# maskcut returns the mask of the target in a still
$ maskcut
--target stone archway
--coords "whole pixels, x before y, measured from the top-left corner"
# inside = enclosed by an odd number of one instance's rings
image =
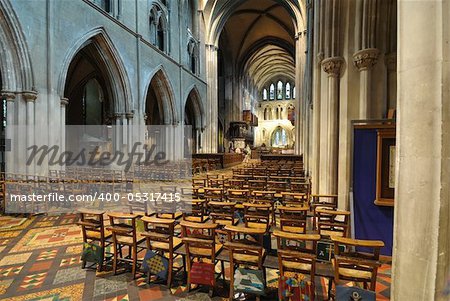
[[[190,153],[191,154],[198,153],[201,149],[201,131],[204,127],[204,111],[199,92],[195,86],[190,91],[185,104],[184,121],[185,125],[191,126],[191,133],[185,133],[185,139],[184,143],[185,155]]]

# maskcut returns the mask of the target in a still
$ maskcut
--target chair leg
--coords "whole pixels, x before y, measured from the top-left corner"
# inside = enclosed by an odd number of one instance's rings
[[[135,246],[131,247],[133,248],[129,247],[132,249],[132,271],[133,279],[136,279],[137,262],[137,247]]]
[[[169,288],[170,289],[172,285],[173,266],[173,256],[170,255],[168,267],[168,272],[167,285]]]
[[[114,252],[113,257],[113,270],[115,276],[117,272],[117,271],[118,249],[118,248],[117,244],[114,244],[113,251]]]
[[[230,266],[230,288],[229,301],[232,301],[234,296],[234,267],[231,263]]]

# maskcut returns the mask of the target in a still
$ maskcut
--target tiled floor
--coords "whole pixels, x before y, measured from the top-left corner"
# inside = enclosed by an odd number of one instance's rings
[[[85,300],[211,300],[206,292],[196,291],[187,294],[183,281],[183,275],[179,274],[175,280],[175,286],[170,291],[166,286],[154,284],[148,285],[143,278],[133,281],[130,277],[130,272],[114,276],[110,271],[99,273],[91,269],[81,269],[80,257],[81,247],[81,231],[74,223],[76,218],[72,215],[62,215],[60,216],[39,216],[24,220],[20,218],[14,219],[0,217],[0,246],[5,249],[0,249],[0,300],[62,300],[66,301]],[[378,295],[377,300],[388,300],[390,284],[390,266],[381,266],[378,279]],[[270,294],[263,300],[276,300],[277,274],[276,270],[268,270],[267,278]],[[327,290],[327,279],[323,279],[316,284],[318,300],[323,300]],[[226,284],[219,280],[214,300],[223,300],[227,295]]]

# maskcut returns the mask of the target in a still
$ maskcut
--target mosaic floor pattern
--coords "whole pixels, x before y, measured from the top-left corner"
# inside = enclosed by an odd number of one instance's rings
[[[158,284],[148,284],[143,277],[132,281],[130,272],[114,276],[110,271],[99,273],[92,269],[81,269],[80,255],[81,251],[81,231],[74,223],[77,219],[72,215],[62,215],[60,216],[39,216],[8,226],[8,231],[0,231],[0,268],[0,300],[26,300],[65,301],[90,300],[97,301],[112,300],[116,301],[151,300],[181,300],[192,301],[227,300],[227,285],[219,279],[213,298],[209,298],[207,289],[195,289],[188,294],[184,281],[184,275],[178,274],[174,280],[174,286],[169,290],[166,286]],[[390,266],[386,265],[380,268],[377,289],[377,300],[389,300],[390,276]],[[263,300],[276,300],[276,292],[278,275],[276,270],[268,270],[267,277],[268,287],[272,288]],[[316,285],[317,300],[324,300],[326,296],[328,281],[322,278]],[[230,269],[226,266],[226,272]]]

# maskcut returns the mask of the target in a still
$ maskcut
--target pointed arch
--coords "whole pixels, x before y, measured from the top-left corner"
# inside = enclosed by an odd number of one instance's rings
[[[166,125],[175,125],[179,123],[179,116],[176,108],[175,101],[175,96],[173,88],[168,76],[164,68],[160,65],[149,77],[145,91],[142,111],[145,112],[147,107],[150,95],[150,92],[154,93],[158,105],[161,110],[162,116],[162,123]]]
[[[131,112],[132,108],[131,97],[131,90],[128,76],[122,60],[112,41],[106,32],[103,27],[97,27],[83,35],[69,50],[63,62],[57,88],[58,94],[62,97],[66,97],[65,93],[65,89],[67,82],[69,68],[73,60],[81,50],[90,45],[96,49],[97,57],[104,68],[103,69],[111,83],[111,91],[114,108],[117,113],[122,113]]]
[[[200,94],[196,85],[193,85],[192,87],[188,89],[189,92],[186,98],[185,97],[185,102],[184,107],[185,107],[190,104],[192,104],[193,108],[192,108],[195,115],[195,125],[201,129],[205,128],[205,112],[202,100]]]
[[[3,83],[3,90],[8,91],[29,91],[34,90],[34,75],[32,67],[29,49],[19,21],[9,0],[0,0],[0,30],[0,70]]]

